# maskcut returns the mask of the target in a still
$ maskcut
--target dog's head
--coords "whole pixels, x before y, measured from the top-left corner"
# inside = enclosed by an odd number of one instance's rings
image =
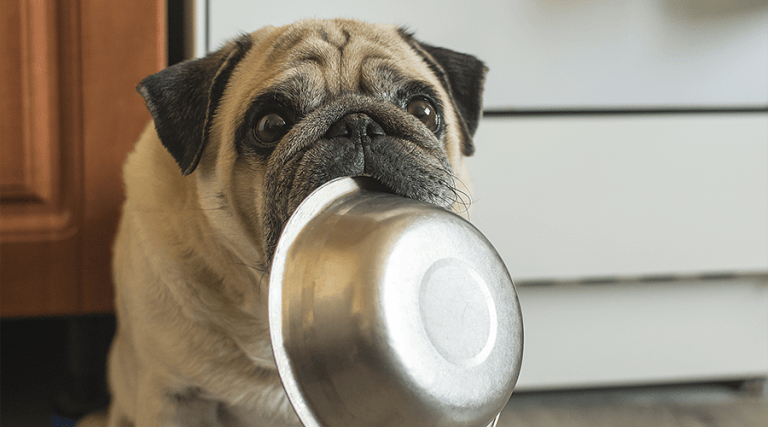
[[[463,171],[463,157],[473,154],[472,136],[478,124],[485,67],[477,58],[417,42],[407,31],[391,26],[367,24],[350,20],[305,21],[281,28],[268,27],[242,36],[205,57],[180,63],[144,79],[138,87],[154,120],[158,136],[180,167],[180,174],[196,177],[201,207],[212,216],[211,224],[226,224],[222,232],[237,240],[247,239],[258,251],[264,266],[269,263],[281,231],[290,214],[309,193],[327,181],[342,176],[369,176],[393,193],[451,208],[461,204],[456,186],[457,171]]]

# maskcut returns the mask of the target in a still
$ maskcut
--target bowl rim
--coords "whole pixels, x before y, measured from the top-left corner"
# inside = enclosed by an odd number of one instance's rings
[[[283,300],[283,278],[285,273],[287,253],[304,228],[318,213],[341,197],[368,189],[375,189],[375,183],[370,179],[363,177],[342,177],[329,181],[314,191],[302,201],[286,223],[275,250],[270,275],[268,293],[268,321],[273,354],[279,376],[292,407],[305,427],[323,427],[309,406],[294,374],[282,334],[283,325],[282,318]]]

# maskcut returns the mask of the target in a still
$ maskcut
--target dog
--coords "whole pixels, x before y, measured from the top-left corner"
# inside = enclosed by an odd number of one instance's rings
[[[419,42],[405,29],[350,20],[308,20],[278,28],[268,27],[240,36],[209,55],[177,64],[145,78],[137,88],[153,118],[124,164],[125,201],[114,248],[113,261],[117,325],[107,364],[111,399],[107,417],[108,426],[301,426],[286,396],[277,373],[269,339],[267,301],[270,263],[282,228],[298,204],[315,189],[338,176],[368,176],[389,192],[465,213],[471,186],[464,159],[475,151],[472,138],[480,120],[485,66],[478,58]]]

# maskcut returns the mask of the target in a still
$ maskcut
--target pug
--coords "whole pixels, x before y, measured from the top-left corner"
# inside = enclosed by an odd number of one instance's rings
[[[469,199],[469,179],[463,158],[474,153],[472,137],[479,123],[485,67],[476,57],[418,42],[408,31],[393,26],[368,24],[352,20],[308,20],[279,28],[269,27],[238,37],[205,57],[180,63],[145,78],[138,87],[152,118],[124,165],[125,201],[114,250],[113,266],[116,295],[117,330],[110,351],[107,373],[112,398],[107,417],[108,426],[301,426],[278,378],[269,339],[267,301],[270,265],[281,230],[298,204],[315,189],[336,177],[367,176],[392,193],[465,213]]]

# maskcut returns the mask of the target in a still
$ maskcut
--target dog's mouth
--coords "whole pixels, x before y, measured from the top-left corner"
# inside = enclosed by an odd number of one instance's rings
[[[369,188],[375,191],[398,195],[394,188],[388,185],[383,181],[372,174],[368,173],[363,173],[352,176],[352,178],[363,178],[367,180],[370,186]]]
[[[439,186],[426,185],[413,177],[408,178],[367,172],[345,175],[349,178],[364,178],[366,189],[377,192],[385,193],[429,203],[449,209],[454,199],[453,185],[448,183],[451,175],[445,174],[442,178],[447,182]],[[267,231],[265,243],[268,267],[270,269],[279,239],[290,217],[298,206],[315,190],[336,179],[346,177],[342,175],[323,181],[313,189],[307,189],[304,197],[296,201],[294,206],[289,206],[281,213],[274,211],[268,214],[268,219],[272,219],[272,226]]]

